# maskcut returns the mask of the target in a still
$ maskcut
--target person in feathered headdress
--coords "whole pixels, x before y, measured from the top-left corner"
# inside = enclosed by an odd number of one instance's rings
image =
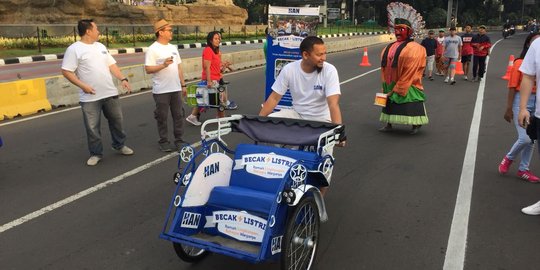
[[[422,18],[415,9],[408,5],[400,2],[394,2],[387,5],[389,30],[395,34],[397,41],[388,45],[381,53],[381,73],[383,91],[387,96],[387,103],[380,116],[380,121],[387,124],[379,130],[384,132],[392,130],[392,124],[403,124],[412,126],[411,134],[416,134],[421,126],[429,123],[424,104],[425,98],[422,82],[422,76],[426,63],[426,52],[424,47],[414,41],[413,38],[420,33],[424,26]]]

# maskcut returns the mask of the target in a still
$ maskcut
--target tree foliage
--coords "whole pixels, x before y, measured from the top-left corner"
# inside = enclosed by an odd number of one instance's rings
[[[501,24],[508,19],[516,24],[525,22],[529,19],[535,18],[540,19],[540,5],[529,5],[523,6],[523,0],[454,0],[452,14],[456,16],[459,27],[460,26],[468,23],[473,25],[486,24],[496,25]],[[446,24],[446,12],[448,4],[448,0],[403,0],[401,1],[412,6],[420,12],[426,21],[426,26],[435,28],[445,26]],[[374,19],[379,25],[387,25],[387,18],[386,7],[392,0],[376,0],[370,1],[356,0],[355,9],[355,17],[359,23],[368,20]],[[279,6],[287,6],[287,0],[233,0],[236,6],[248,9],[249,17],[247,23],[266,22],[266,11],[265,7],[269,4]],[[352,19],[352,14],[353,0],[343,0],[347,3],[348,11],[348,17]],[[328,1],[334,3],[328,7],[340,7],[341,0],[335,1]],[[323,0],[317,2],[313,1],[306,1],[305,4],[319,3]],[[500,5],[504,5],[504,12],[499,11]]]

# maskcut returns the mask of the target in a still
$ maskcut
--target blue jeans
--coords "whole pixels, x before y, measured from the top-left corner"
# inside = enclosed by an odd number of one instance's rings
[[[118,96],[115,96],[91,102],[80,102],[86,131],[89,151],[92,156],[103,156],[103,147],[101,139],[101,110],[108,122],[112,140],[112,147],[115,149],[121,149],[124,145],[126,139],[126,135],[123,129],[123,117]]]
[[[513,110],[513,121],[516,128],[518,134],[518,138],[507,155],[508,159],[515,160],[519,154],[521,154],[521,158],[519,166],[519,170],[524,171],[529,170],[530,161],[532,157],[534,146],[529,137],[526,133],[526,130],[519,125],[518,121],[520,98],[520,94],[517,92],[514,98],[512,112]],[[535,105],[536,97],[533,93],[529,99],[527,105],[528,110],[532,116],[535,109]]]

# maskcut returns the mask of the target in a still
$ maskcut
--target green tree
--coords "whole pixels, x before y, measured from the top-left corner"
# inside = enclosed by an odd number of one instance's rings
[[[437,28],[446,26],[446,18],[447,14],[445,9],[440,8],[434,8],[434,9],[430,11],[424,19],[426,22],[426,27],[429,28]]]

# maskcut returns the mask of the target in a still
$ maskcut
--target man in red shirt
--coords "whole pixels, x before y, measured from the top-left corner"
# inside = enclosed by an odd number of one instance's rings
[[[473,53],[473,48],[471,44],[474,35],[472,33],[472,26],[470,25],[466,25],[465,28],[465,33],[461,36],[463,45],[462,46],[461,61],[463,65],[464,76],[464,80],[468,80],[468,74]]]
[[[485,72],[485,68],[486,64],[485,63],[486,59],[489,54],[489,50],[491,46],[490,38],[486,34],[486,28],[484,25],[480,25],[478,28],[479,33],[473,37],[471,44],[473,48],[474,59],[473,60],[473,81],[477,82],[481,81]]]

